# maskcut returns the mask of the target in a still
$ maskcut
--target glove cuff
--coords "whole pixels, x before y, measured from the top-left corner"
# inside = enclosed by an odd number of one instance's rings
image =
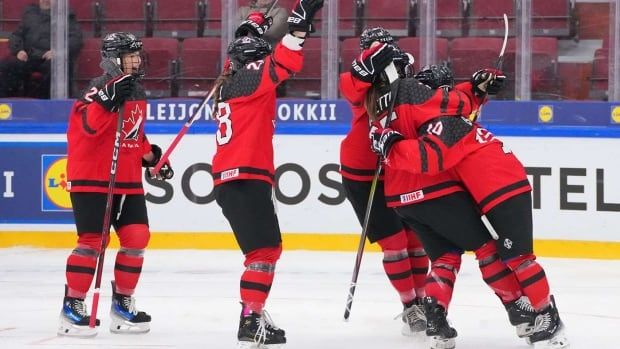
[[[161,158],[162,154],[162,150],[159,146],[155,144],[151,144],[151,150],[154,156],[152,161],[146,161],[143,157],[142,160],[142,167],[154,167],[158,163]]]
[[[286,34],[282,39],[281,44],[285,47],[293,51],[300,51],[302,48],[305,41],[305,38],[300,38],[291,34]]]

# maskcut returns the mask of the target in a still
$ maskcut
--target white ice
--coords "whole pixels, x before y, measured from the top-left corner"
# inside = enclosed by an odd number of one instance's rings
[[[242,270],[242,255],[237,251],[157,250],[147,251],[143,275],[136,294],[138,308],[148,311],[153,317],[151,333],[143,335],[116,335],[109,332],[110,281],[116,251],[110,250],[106,255],[99,315],[102,325],[97,336],[91,339],[56,337],[56,330],[63,293],[65,260],[70,250],[11,248],[0,250],[0,348],[235,348],[239,312],[238,295],[239,276]],[[393,319],[402,309],[397,297],[382,270],[380,253],[365,254],[349,323],[343,321],[343,312],[355,255],[351,253],[285,251],[277,269],[277,273],[267,307],[276,324],[287,331],[289,349],[308,349],[423,348],[400,334],[401,322]],[[609,261],[539,258],[548,276],[573,349],[608,349],[620,347],[620,261]],[[524,341],[517,338],[499,301],[483,283],[474,260],[469,254],[465,259],[457,282],[449,316],[458,333],[457,349],[506,349],[529,348]]]

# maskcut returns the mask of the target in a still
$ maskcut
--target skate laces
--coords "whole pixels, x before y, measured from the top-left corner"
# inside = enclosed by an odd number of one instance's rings
[[[524,311],[535,313],[535,309],[532,306],[527,297],[523,296],[518,299],[517,299],[515,303],[518,308]]]
[[[265,310],[263,310],[262,315],[256,319],[258,322],[258,327],[256,333],[254,337],[254,343],[265,343],[267,339],[267,335],[271,335],[272,334],[279,329],[274,323],[269,313]]]
[[[128,296],[121,296],[122,298],[120,301],[121,305],[130,313],[134,315],[137,315],[138,311],[136,310],[134,297]]]
[[[86,303],[83,301],[78,299],[75,299],[71,300],[71,309],[81,316],[84,317],[88,316],[87,307]]]
[[[411,323],[415,321],[416,320],[421,320],[426,321],[426,316],[420,305],[415,304],[405,309],[400,313],[394,317],[394,320],[401,318],[402,319],[406,319],[407,323]]]
[[[552,320],[550,311],[546,313],[542,314],[540,314],[536,317],[533,331],[534,333],[539,332],[545,331],[549,329],[551,325]]]

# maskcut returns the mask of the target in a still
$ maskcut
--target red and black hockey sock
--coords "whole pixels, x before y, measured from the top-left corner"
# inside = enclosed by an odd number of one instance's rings
[[[479,263],[479,267],[484,281],[491,288],[504,304],[516,300],[522,295],[519,283],[513,271],[509,268],[501,261],[494,241],[490,241],[475,251],[476,257]]]
[[[114,271],[116,290],[117,293],[128,296],[132,295],[134,292],[141,274],[144,258],[143,259],[144,251],[150,238],[150,233],[147,226],[143,224],[134,224],[121,227],[118,233],[121,247],[116,256]]]
[[[407,304],[411,303],[415,297],[414,278],[413,280],[412,269],[407,251],[407,237],[404,231],[400,231],[390,236],[377,241],[383,251],[383,267],[390,282],[398,293],[402,303]]]
[[[426,296],[434,297],[439,305],[443,306],[447,311],[452,297],[454,285],[458,273],[460,269],[461,261],[461,254],[455,253],[446,253],[431,263],[431,270],[426,280],[426,285],[425,290]]]
[[[523,255],[505,262],[514,272],[524,294],[528,297],[533,308],[538,311],[546,308],[550,303],[550,288],[544,270],[535,260],[536,257],[533,254]]]
[[[67,289],[66,296],[74,298],[84,299],[89,289],[95,274],[97,259],[101,246],[101,233],[81,233],[78,238],[78,245],[72,252],[67,259],[66,272]]]
[[[412,230],[407,230],[407,247],[410,263],[412,268],[412,272],[416,294],[416,297],[420,298],[425,296],[424,288],[429,269],[429,259],[417,235]]]
[[[280,256],[281,252],[281,246],[277,247],[261,248],[248,253],[244,264],[246,268],[241,277],[240,284],[240,292],[241,300],[244,306],[243,312],[246,316],[250,311],[261,314],[271,288],[274,277],[276,263]]]

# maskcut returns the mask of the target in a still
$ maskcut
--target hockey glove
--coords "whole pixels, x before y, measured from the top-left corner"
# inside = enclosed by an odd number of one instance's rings
[[[130,97],[134,88],[134,78],[130,75],[122,75],[107,82],[93,97],[93,99],[107,110],[113,112],[118,111],[118,107],[125,102],[126,99]]]
[[[162,151],[160,147],[154,144],[151,144],[151,150],[154,156],[151,161],[146,161],[143,157],[142,162],[142,166],[145,167],[145,176],[152,179],[165,180],[173,178],[174,172],[171,167],[170,163],[167,161],[161,168],[157,174],[151,175],[151,168],[155,167],[161,158],[162,154]]]
[[[251,12],[248,16],[238,27],[235,32],[235,38],[238,38],[244,36],[252,35],[256,37],[261,37],[270,28],[273,23],[273,17],[265,17],[264,13],[258,12]]]
[[[287,22],[289,26],[289,32],[297,31],[311,33],[315,31],[312,24],[312,21],[315,15],[323,6],[324,0],[298,0],[292,11],[290,16],[288,18]]]
[[[487,68],[478,71],[474,73],[471,79],[471,82],[473,86],[474,93],[478,96],[482,96],[486,94],[493,95],[497,94],[503,87],[506,77],[502,71],[491,68]]]
[[[386,44],[380,44],[363,51],[357,59],[352,63],[351,74],[357,79],[369,83],[373,83],[376,79],[393,60],[394,54],[394,50],[393,46]]]
[[[371,150],[375,153],[380,156],[384,159],[387,159],[389,152],[391,148],[395,143],[404,139],[404,137],[398,132],[388,127],[384,128],[377,124],[378,123],[373,123],[370,130],[369,136],[371,143]]]

